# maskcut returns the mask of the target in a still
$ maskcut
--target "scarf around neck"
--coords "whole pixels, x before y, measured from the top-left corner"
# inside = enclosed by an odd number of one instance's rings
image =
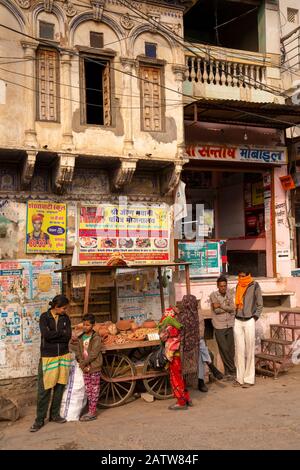
[[[248,287],[253,281],[253,279],[251,275],[249,275],[245,277],[239,277],[238,280],[237,289],[236,287],[235,303],[237,308],[242,309],[243,307],[243,299],[246,291]]]

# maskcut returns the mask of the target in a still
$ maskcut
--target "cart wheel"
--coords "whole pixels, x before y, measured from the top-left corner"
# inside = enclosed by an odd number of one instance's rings
[[[99,404],[103,407],[115,407],[125,403],[128,398],[132,395],[136,383],[134,379],[136,372],[134,365],[126,355],[119,353],[103,354],[103,362],[101,374],[101,383],[99,400]],[[123,379],[119,382],[113,382],[112,379]],[[128,380],[124,380],[124,378],[128,378]]]
[[[147,391],[157,399],[165,399],[172,398],[173,396],[169,378],[169,373],[166,371],[165,375],[155,376],[144,379],[143,383]],[[149,363],[149,355],[144,363],[143,374],[151,373],[155,374],[159,371],[152,369]]]

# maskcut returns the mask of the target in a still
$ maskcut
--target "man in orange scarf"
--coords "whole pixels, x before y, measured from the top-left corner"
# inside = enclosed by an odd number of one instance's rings
[[[235,356],[235,360],[237,372],[237,379],[234,385],[247,388],[255,384],[255,322],[259,317],[263,308],[263,303],[261,289],[258,283],[254,281],[249,272],[239,272],[235,298],[236,310],[236,318],[234,326]]]

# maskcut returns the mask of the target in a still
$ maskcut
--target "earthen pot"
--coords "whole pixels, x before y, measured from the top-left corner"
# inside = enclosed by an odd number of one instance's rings
[[[132,324],[131,320],[119,320],[116,324],[116,326],[119,331],[123,331],[130,330],[131,328],[131,324]]]
[[[153,320],[147,320],[143,323],[143,327],[146,328],[156,328],[156,326],[157,326],[155,321]]]

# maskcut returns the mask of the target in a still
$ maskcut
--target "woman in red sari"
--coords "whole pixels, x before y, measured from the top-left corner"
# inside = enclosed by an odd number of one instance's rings
[[[181,332],[182,326],[176,318],[178,311],[176,307],[165,309],[165,312],[159,323],[160,340],[164,343],[166,356],[169,362],[170,381],[174,397],[177,399],[177,402],[169,407],[170,410],[186,410],[188,406],[192,406],[192,402],[188,393],[182,373],[182,368],[180,354]]]

